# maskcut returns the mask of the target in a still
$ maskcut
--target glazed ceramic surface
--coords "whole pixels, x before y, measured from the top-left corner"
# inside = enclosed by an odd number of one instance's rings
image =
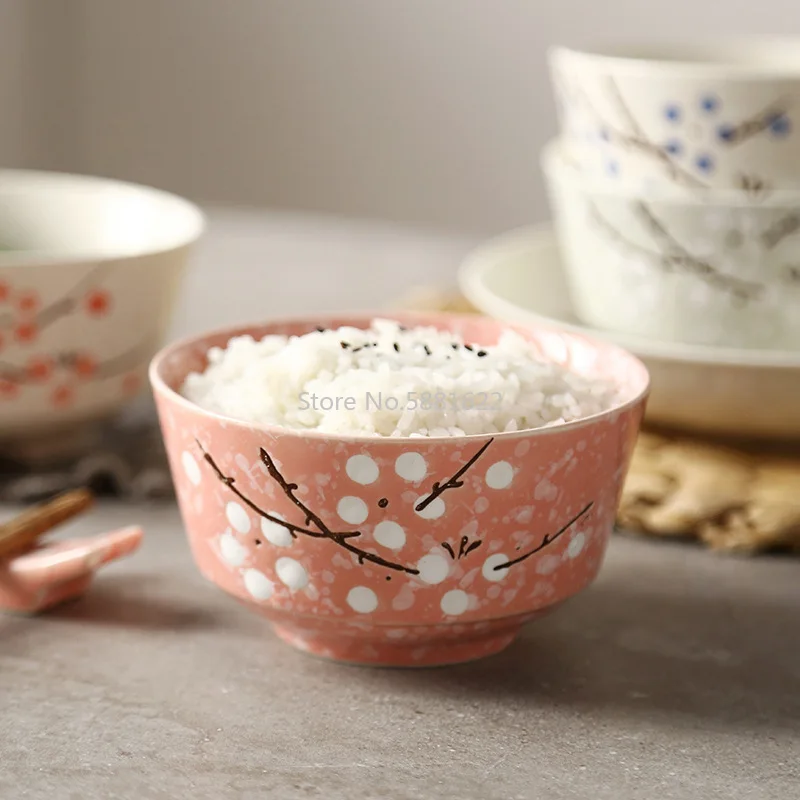
[[[187,201],[155,190],[96,178],[21,171],[1,171],[0,176],[0,428],[0,439],[37,434],[110,414],[146,389],[146,367],[166,331],[191,245],[199,238],[204,225],[202,213]]]
[[[760,197],[777,188],[796,188],[800,183],[800,133],[797,129],[800,106],[800,41],[753,41],[714,44],[632,48],[590,52],[555,47],[549,58],[564,141],[585,175],[618,183],[640,193],[667,187],[688,196],[709,188],[733,189],[752,197]]]
[[[96,571],[104,565],[129,555],[139,548],[143,535],[142,528],[132,526],[92,537],[77,539],[69,539],[43,545],[27,552],[0,562],[0,610],[30,613],[40,612],[81,595],[88,587]]]
[[[463,293],[477,309],[497,319],[537,326],[557,326],[572,333],[605,339],[627,349],[641,359],[650,371],[652,386],[647,406],[647,418],[651,423],[703,433],[782,440],[800,437],[800,352],[722,348],[677,344],[595,329],[579,321],[572,305],[558,242],[550,225],[517,230],[483,245],[464,261],[458,277]]]
[[[543,154],[543,164],[575,311],[582,320],[595,327],[668,341],[729,347],[800,350],[800,192],[776,195],[768,202],[757,204],[730,202],[730,195],[712,196],[705,203],[686,199],[643,199],[625,192],[607,192],[584,180],[564,158],[558,144],[550,144]]]
[[[205,412],[175,393],[189,372],[204,369],[207,349],[225,344],[233,335],[301,334],[320,326],[369,325],[370,317],[276,323],[255,330],[227,331],[175,345],[154,360],[150,373],[182,513],[195,560],[204,576],[274,623],[277,633],[291,644],[315,654],[348,661],[389,665],[428,665],[462,661],[494,653],[511,642],[523,623],[587,587],[600,567],[641,416],[648,379],[643,365],[619,349],[555,331],[521,329],[543,354],[586,374],[614,377],[621,385],[625,402],[616,410],[581,422],[539,431],[445,439],[348,438],[249,425]],[[491,346],[503,326],[479,317],[393,314],[406,325],[422,323],[460,332],[467,340]]]

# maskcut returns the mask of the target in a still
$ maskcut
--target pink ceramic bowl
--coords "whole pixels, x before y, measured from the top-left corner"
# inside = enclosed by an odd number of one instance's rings
[[[203,575],[268,620],[282,639],[309,653],[344,661],[390,666],[426,666],[466,661],[498,652],[512,642],[523,624],[586,588],[598,573],[614,521],[620,492],[643,413],[648,386],[648,373],[638,360],[614,346],[555,331],[514,326],[546,356],[584,374],[614,378],[622,388],[622,403],[612,411],[559,427],[500,434],[437,439],[348,437],[252,425],[206,412],[177,393],[188,373],[205,369],[208,348],[225,345],[234,335],[303,334],[320,325],[368,327],[373,314],[359,317],[292,320],[209,334],[172,345],[154,359],[150,372],[181,510],[193,555]],[[435,314],[393,314],[404,325],[426,324],[457,332],[470,342],[492,346],[506,325],[482,317]]]

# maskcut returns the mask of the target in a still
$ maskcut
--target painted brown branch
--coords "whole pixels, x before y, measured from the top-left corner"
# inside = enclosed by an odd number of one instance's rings
[[[225,475],[219,467],[214,459],[204,448],[200,442],[196,440],[197,445],[201,452],[203,458],[221,482],[235,495],[252,510],[260,516],[286,529],[294,539],[298,533],[315,538],[325,538],[323,533],[292,524],[262,509],[237,488],[234,477]]]
[[[624,116],[633,134],[632,136],[617,133],[625,144],[649,153],[661,161],[675,180],[700,189],[708,189],[709,185],[682,168],[674,160],[666,149],[650,141],[624,99],[616,81],[609,79],[608,86],[620,111]],[[730,146],[736,146],[758,135],[769,128],[775,119],[788,113],[789,103],[785,98],[771,104],[761,111],[731,127],[722,142]],[[742,187],[753,194],[766,193],[770,189],[760,179],[742,176]],[[599,116],[596,111],[589,106],[595,116]]]
[[[304,513],[307,525],[313,522],[324,538],[328,539],[356,556],[360,565],[367,561],[385,568],[403,572],[414,575],[419,574],[419,570],[415,568],[396,563],[354,545],[348,540],[360,536],[360,532],[341,533],[330,530],[316,513],[307,507],[293,492],[298,488],[296,484],[287,482],[278,469],[273,459],[265,449],[261,447],[260,456],[269,474],[295,506]]]
[[[695,189],[708,189],[708,185],[676,163],[667,150],[649,139],[625,101],[615,81],[608,79],[609,89],[630,130],[629,133],[607,122],[589,98],[585,91],[576,90],[583,104],[594,117],[598,125],[602,127],[609,137],[621,145],[641,152],[660,161],[674,181]]]
[[[653,237],[670,251],[663,255],[668,258],[673,259],[677,258],[692,264],[696,272],[703,275],[712,274],[715,270],[710,264],[691,255],[687,249],[671,234],[663,223],[658,219],[653,211],[643,202],[639,201],[634,205]]]
[[[704,260],[696,257],[680,244],[655,215],[643,202],[636,204],[640,215],[655,239],[665,247],[667,251],[655,252],[629,239],[605,218],[592,203],[589,207],[589,211],[595,221],[610,237],[623,246],[647,258],[656,265],[667,271],[681,269],[741,299],[754,299],[764,290],[762,285],[746,281],[721,273],[715,266]]]
[[[283,527],[295,538],[299,534],[319,539],[328,539],[357,557],[360,565],[366,561],[385,568],[413,575],[419,575],[418,569],[390,561],[356,546],[349,541],[361,535],[359,531],[349,532],[334,532],[310,509],[294,495],[297,485],[286,481],[272,458],[264,448],[260,448],[260,456],[270,476],[297,508],[304,513],[307,525],[313,522],[318,530],[292,524],[263,510],[237,487],[234,478],[225,474],[200,442],[195,440],[204,460],[212,470],[219,481],[223,484],[249,508],[260,516]],[[585,508],[556,533],[545,537],[535,549],[505,564],[500,565],[494,569],[504,569],[522,561],[551,544],[592,507],[593,503],[589,503]],[[482,545],[481,539],[465,547],[466,543],[463,536],[460,546],[458,558],[465,556]],[[462,474],[472,465],[494,439],[490,439],[463,469]],[[441,545],[450,554],[453,559],[457,558],[454,549],[446,542]]]
[[[143,363],[154,348],[154,341],[144,340],[132,348],[96,365],[92,373],[85,380],[89,381],[109,379],[126,373]],[[0,363],[0,380],[6,381],[20,385],[37,382],[28,375],[26,368],[6,363]],[[69,351],[41,357],[51,361],[54,365],[64,368],[70,368],[79,359],[79,354],[73,351]]]
[[[112,267],[114,262],[106,262],[91,270],[73,286],[72,290],[64,297],[41,310],[37,316],[36,321],[40,329],[47,327],[58,319],[72,312],[78,305],[82,296],[99,284]]]
[[[52,324],[63,317],[67,316],[75,310],[78,302],[76,298],[68,297],[64,297],[48,306],[44,309],[36,316],[35,320],[40,330]]]
[[[73,312],[78,305],[82,296],[100,281],[102,277],[112,265],[110,261],[91,270],[80,280],[75,284],[68,294],[62,297],[40,310],[34,317],[34,321],[40,331]],[[0,328],[5,328],[13,325],[17,318],[13,313],[8,312],[0,316]]]
[[[468,536],[462,536],[459,545],[458,554],[451,544],[446,541],[441,543],[441,545],[447,552],[450,556],[452,560],[460,560],[482,545],[482,540],[478,539],[470,543]]]
[[[620,89],[614,78],[608,78],[607,83],[608,88],[618,108],[623,115],[635,137],[639,140],[644,141],[648,141],[646,134],[623,97]]]
[[[416,512],[421,512],[436,499],[442,494],[449,489],[455,489],[463,486],[463,481],[459,480],[478,460],[492,443],[494,438],[491,438],[452,476],[443,484],[435,482],[428,496],[418,503],[415,508]]]
[[[648,258],[658,262],[663,261],[663,254],[651,250],[630,240],[605,218],[594,203],[589,202],[588,206],[590,214],[598,226],[604,229],[607,235],[626,248],[639,253]]]
[[[784,116],[788,111],[790,104],[785,97],[772,103],[761,111],[754,114],[735,125],[730,126],[722,140],[723,144],[730,146],[737,146],[760,134],[769,128],[776,118]]]
[[[765,181],[761,178],[755,175],[739,174],[735,179],[735,185],[744,191],[746,195],[756,201],[760,201],[772,191],[772,187]]]
[[[610,138],[618,144],[643,153],[659,161],[674,181],[694,189],[709,189],[708,185],[675,162],[666,148],[650,140],[635,117],[614,80],[609,78],[608,84],[611,93],[630,130],[627,132],[607,122],[584,90],[578,88],[573,92],[563,88],[563,94],[570,93],[577,96]]]
[[[614,139],[620,144],[640,151],[655,158],[662,163],[668,174],[676,183],[683,184],[693,189],[707,189],[708,185],[675,163],[666,149],[646,139],[642,139],[625,134],[606,125],[609,136]]]
[[[475,540],[465,549],[464,556],[466,557],[470,553],[478,548],[482,545],[482,540]]]
[[[570,520],[557,531],[553,534],[545,535],[539,544],[531,550],[522,555],[494,567],[494,571],[504,570],[524,561],[542,550],[554,542],[568,530],[573,525],[590,511],[593,506],[593,502],[590,502]]]
[[[771,225],[760,234],[760,238],[763,245],[766,249],[773,249],[782,241],[800,230],[800,212],[794,211],[787,214]]]
[[[260,448],[259,452],[261,461],[266,467],[270,475],[294,504],[302,511],[305,517],[307,525],[313,522],[321,533],[331,534],[331,532],[318,516],[308,508],[294,495],[294,491],[298,488],[297,484],[289,483],[285,480],[277,468],[274,461],[264,448]],[[358,537],[362,534],[358,531],[353,532],[334,534],[346,538]]]
[[[707,189],[708,185],[698,178],[678,165],[666,149],[650,140],[636,119],[624,98],[615,80],[609,78],[608,82],[609,90],[618,108],[625,118],[633,134],[632,136],[617,133],[623,143],[628,145],[652,156],[659,160],[666,169],[668,173],[675,181],[697,189]]]
[[[724,274],[708,261],[696,257],[685,248],[656,216],[646,203],[640,201],[637,206],[640,216],[653,234],[666,247],[672,249],[673,253],[664,253],[664,258],[669,260],[675,266],[683,267],[687,271],[695,274],[710,284],[727,291],[741,299],[752,299],[758,296],[764,289],[763,285],[748,281]]]

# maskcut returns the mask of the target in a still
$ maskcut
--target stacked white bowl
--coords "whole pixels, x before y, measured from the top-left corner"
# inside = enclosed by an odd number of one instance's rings
[[[545,148],[542,160],[570,291],[577,316],[585,323],[601,329],[667,341],[729,347],[800,351],[800,42],[774,41],[737,42],[701,46],[683,45],[586,52],[557,47],[549,56],[562,134]]]

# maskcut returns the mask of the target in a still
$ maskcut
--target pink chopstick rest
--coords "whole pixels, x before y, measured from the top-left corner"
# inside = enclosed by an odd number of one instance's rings
[[[90,537],[65,540],[39,546],[25,553],[0,561],[0,610],[28,613],[36,613],[82,595],[88,587],[96,571],[104,565],[129,555],[138,549],[143,537],[143,530],[138,526],[130,526]]]

